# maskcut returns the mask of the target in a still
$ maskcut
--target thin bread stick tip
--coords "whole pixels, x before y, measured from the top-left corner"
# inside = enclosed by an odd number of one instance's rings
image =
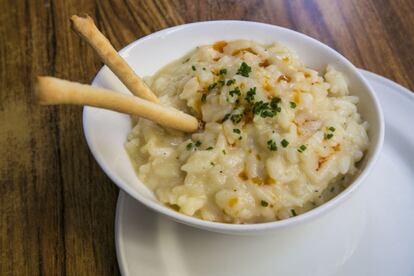
[[[113,47],[110,42],[97,28],[92,18],[88,16],[84,17],[80,17],[74,14],[71,18],[72,26],[73,30],[82,38],[94,49],[101,59],[121,81],[131,92],[133,94],[137,96],[153,102],[158,102],[158,98],[149,88],[145,83],[134,71],[122,57],[118,53]]]

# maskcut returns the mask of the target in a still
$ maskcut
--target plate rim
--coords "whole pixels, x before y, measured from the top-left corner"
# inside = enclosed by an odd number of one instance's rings
[[[411,100],[414,100],[414,92],[410,90],[402,85],[392,80],[373,72],[360,68],[357,69],[362,73],[362,75],[365,77],[371,78],[387,86],[393,86],[399,88],[394,90],[401,95]]]

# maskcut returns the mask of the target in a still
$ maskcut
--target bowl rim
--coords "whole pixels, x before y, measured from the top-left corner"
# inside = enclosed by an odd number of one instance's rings
[[[367,91],[371,98],[374,104],[372,111],[377,115],[379,123],[378,138],[376,144],[372,146],[373,152],[364,169],[353,181],[346,189],[327,202],[317,207],[297,216],[281,220],[251,224],[234,224],[208,221],[186,215],[173,210],[159,203],[146,198],[134,190],[115,174],[111,170],[100,157],[97,149],[92,142],[91,133],[86,123],[86,118],[91,110],[90,107],[84,107],[82,120],[84,133],[87,144],[95,159],[108,177],[121,189],[149,208],[176,221],[199,228],[206,229],[218,232],[230,232],[237,233],[263,231],[267,230],[284,228],[308,221],[313,218],[317,218],[338,206],[351,196],[361,185],[376,163],[381,152],[384,139],[384,116],[379,101],[372,88],[359,71],[349,60],[335,50],[323,43],[307,35],[287,28],[265,23],[251,21],[229,20],[217,20],[213,21],[203,21],[179,25],[172,27],[163,29],[140,38],[132,42],[118,52],[122,56],[137,45],[147,40],[153,39],[167,33],[199,25],[218,25],[222,24],[231,25],[248,25],[256,27],[270,27],[285,32],[292,32],[296,35],[312,43],[315,43],[326,51],[333,53],[341,63],[353,71],[356,77],[367,87]],[[97,73],[92,81],[92,85],[96,84],[97,78],[105,66],[105,64]]]

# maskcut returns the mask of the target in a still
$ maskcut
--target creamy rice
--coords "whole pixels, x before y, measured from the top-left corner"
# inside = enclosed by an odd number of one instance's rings
[[[128,137],[126,147],[140,180],[152,190],[160,201],[182,213],[206,220],[231,223],[253,223],[278,220],[298,215],[325,202],[343,190],[358,170],[356,164],[363,156],[368,146],[367,123],[363,121],[357,110],[358,97],[349,95],[347,80],[342,74],[328,65],[323,75],[305,66],[294,52],[277,43],[265,46],[247,40],[238,40],[199,47],[183,58],[165,67],[154,76],[146,80],[163,105],[172,106],[194,115],[206,123],[204,130],[193,134],[188,134],[165,128],[145,119],[134,119],[134,126]]]

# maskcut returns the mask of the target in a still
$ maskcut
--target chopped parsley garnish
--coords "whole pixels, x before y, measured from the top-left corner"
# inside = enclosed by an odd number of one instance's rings
[[[207,150],[212,150],[214,148],[211,146],[206,149]]]
[[[251,68],[247,63],[243,62],[242,62],[236,74],[241,75],[245,77],[249,77],[249,73],[251,72]]]
[[[205,71],[207,69],[204,67],[201,69]]]
[[[263,110],[267,108],[268,107],[268,103],[264,103],[263,101],[257,101],[259,102],[255,102],[253,106],[252,111],[254,114],[259,115],[262,111]]]
[[[183,63],[187,63],[190,59],[191,58],[187,58],[187,59],[183,61]]]
[[[224,80],[220,80],[217,82],[220,86],[224,86],[225,85],[225,81]]]
[[[222,122],[223,123],[225,121],[229,118],[230,118],[231,114],[232,113],[228,113],[223,117]]]
[[[281,110],[280,106],[279,108],[278,105],[280,103],[281,99],[277,97],[276,97],[272,98],[272,99],[270,103],[271,108],[277,110],[275,111],[280,112]]]
[[[277,146],[275,141],[273,140],[268,140],[267,142],[267,146],[269,150],[273,151],[277,151]]]
[[[335,189],[335,187],[331,187],[330,192],[333,193]]]
[[[295,210],[293,209],[291,209],[291,212],[293,216],[297,216],[297,214]]]
[[[196,141],[195,144],[196,147],[202,146],[200,145],[202,144],[201,141]]]
[[[223,75],[227,74],[227,69],[222,69],[219,71],[219,75]]]
[[[237,81],[235,79],[231,79],[227,81],[226,85],[229,86],[235,83]]]
[[[192,66],[192,70],[195,71],[196,71],[196,68],[193,64]]]
[[[281,142],[281,144],[285,149],[289,144],[289,142],[285,139],[284,138]]]
[[[302,145],[298,148],[298,152],[302,153],[303,152],[308,148],[304,145]]]
[[[242,120],[243,116],[243,113],[239,113],[231,114],[233,113],[229,113],[225,115],[222,120],[222,123],[226,121],[228,119],[230,119],[233,123],[237,124],[238,123]]]
[[[208,91],[210,91],[216,87],[217,83],[212,83],[214,84],[210,84],[208,87]]]
[[[210,162],[211,166],[215,166],[215,163],[214,162]]]
[[[222,152],[225,156],[226,154],[226,152],[223,148]]]
[[[271,103],[267,102],[259,101],[254,103],[253,106],[252,110],[255,115],[259,115],[263,118],[270,117],[274,117],[277,113],[281,111],[281,109],[278,105],[280,101],[280,98],[274,97],[276,98],[272,98]]]
[[[246,93],[245,100],[250,103],[254,102],[254,97],[256,93],[256,87],[252,87],[254,88],[250,88]]]
[[[261,200],[261,206],[266,207],[269,205],[267,201],[263,200]]]
[[[328,140],[332,138],[334,134],[332,133],[336,130],[332,125],[331,127],[327,127],[328,134],[327,132],[324,137],[324,138]]]
[[[237,134],[240,134],[241,133],[240,129],[235,128],[234,130],[233,128],[233,132]]]
[[[190,143],[186,145],[186,149],[189,150],[191,150],[193,147],[193,143]]]
[[[296,108],[297,104],[294,102],[290,102],[290,106],[292,109]]]
[[[203,94],[201,97],[201,102],[206,102],[207,94]]]
[[[240,96],[241,94],[240,90],[237,86],[236,88],[230,91],[229,92],[230,96],[234,97],[235,95]]]
[[[234,123],[238,123],[242,120],[243,116],[243,114],[232,114],[230,117],[231,121]]]

